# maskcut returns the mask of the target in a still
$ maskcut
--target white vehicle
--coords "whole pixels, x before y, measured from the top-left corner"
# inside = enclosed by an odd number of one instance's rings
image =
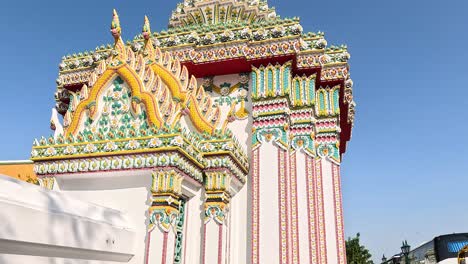
[[[413,264],[458,264],[458,254],[464,247],[468,245],[468,233],[459,233],[455,234],[451,234],[443,235],[436,237],[430,241],[410,251],[409,256],[410,263]]]

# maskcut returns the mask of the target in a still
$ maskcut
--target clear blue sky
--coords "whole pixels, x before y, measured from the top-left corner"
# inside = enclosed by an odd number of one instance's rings
[[[353,137],[343,161],[343,186],[346,234],[351,235],[361,231],[362,239],[377,260],[383,253],[390,255],[399,251],[401,240],[407,239],[412,246],[440,234],[455,232],[468,232],[467,188],[468,182],[467,96],[468,58],[468,0],[443,1],[423,0],[416,1],[400,0],[387,1],[365,0],[308,1],[304,0],[269,0],[270,5],[276,6],[277,13],[284,17],[300,16],[305,31],[324,31],[330,44],[347,44],[351,54],[351,74],[355,84],[354,93],[358,106]],[[9,1],[0,8],[0,59],[1,105],[0,160],[29,158],[33,137],[50,134],[49,126],[50,110],[54,104],[55,81],[61,56],[70,53],[93,49],[100,44],[112,42],[109,30],[112,8],[118,9],[123,29],[123,37],[128,40],[140,32],[144,14],[149,15],[153,30],[160,30],[166,27],[170,13],[178,1],[95,1]]]

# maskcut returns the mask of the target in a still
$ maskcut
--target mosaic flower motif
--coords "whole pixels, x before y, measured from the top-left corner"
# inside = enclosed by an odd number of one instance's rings
[[[331,145],[323,144],[317,148],[318,155],[321,157],[329,157],[333,156],[335,151],[333,147]]]
[[[226,96],[229,95],[230,87],[223,86],[220,91],[220,92],[222,96]]]
[[[330,56],[325,54],[325,55],[320,56],[320,58],[319,59],[321,64],[325,64],[330,62],[331,59]]]
[[[84,147],[83,151],[86,153],[92,153],[96,152],[97,148],[94,144],[88,144]]]
[[[48,173],[56,173],[58,169],[58,167],[57,163],[53,163],[49,164],[48,168],[47,172],[48,170]]]
[[[130,107],[129,109],[129,105],[126,104],[122,105],[122,106],[121,110],[125,113],[129,111]]]
[[[249,39],[252,33],[250,29],[249,28],[245,28],[241,30],[240,33],[240,38],[243,39]]]
[[[150,140],[148,144],[149,147],[154,148],[161,146],[163,142],[158,138],[154,138],[150,139]]]
[[[80,65],[80,61],[79,60],[75,60],[69,65],[71,69],[72,68],[78,68]]]
[[[159,159],[159,163],[161,163],[157,165],[165,166],[169,165],[171,158],[166,155],[162,155]]]
[[[92,65],[93,63],[93,59],[90,57],[83,59],[83,65],[88,66]]]
[[[107,142],[104,147],[104,150],[107,152],[113,151],[117,149],[118,148],[116,144],[114,143],[116,142]]]
[[[49,147],[49,149],[48,147],[44,153],[45,156],[53,156],[57,154],[57,152],[55,148],[51,147]]]
[[[339,59],[341,62],[345,62],[349,60],[351,56],[350,55],[348,52],[343,52],[345,53],[340,54]]]
[[[33,157],[33,158],[38,156],[39,154],[37,150],[35,149],[34,148],[31,152],[31,157]]]
[[[121,99],[122,95],[123,94],[119,91],[116,91],[112,92],[112,99],[117,100]]]
[[[166,45],[169,46],[174,46],[179,44],[180,42],[180,41],[179,37],[175,36],[170,36],[170,37],[166,39]]]
[[[245,89],[240,89],[239,92],[239,96],[242,100],[243,99],[247,98],[248,94],[248,91]]]
[[[108,106],[107,105],[105,106],[104,107],[102,111],[102,115],[106,116],[109,115],[110,111]]]
[[[96,52],[93,56],[93,58],[94,62],[98,62],[101,58],[101,55],[97,53]]]
[[[147,166],[151,167],[156,165],[157,162],[155,157],[153,156],[151,156],[147,158],[146,161]]]
[[[278,27],[273,28],[271,32],[272,32],[272,36],[275,38],[278,38],[284,36],[286,31],[284,27],[280,26],[276,26]]]
[[[121,169],[122,165],[122,160],[118,158],[115,158],[111,160],[111,168],[114,169]]]
[[[253,33],[253,39],[257,41],[266,39],[268,35],[268,32],[264,29],[259,29],[259,30]]]
[[[116,129],[119,125],[119,121],[118,119],[114,117],[114,119],[113,117],[110,121],[110,124],[111,128]]]
[[[300,43],[301,47],[302,50],[306,50],[309,49],[309,45],[308,42],[304,41],[305,40],[300,39]]]
[[[122,163],[123,168],[128,169],[133,167],[134,161],[132,158],[125,158]]]
[[[101,170],[109,170],[111,167],[111,161],[109,159],[105,159],[101,161],[100,164]]]
[[[234,39],[235,35],[234,34],[231,30],[225,30],[222,34],[221,32],[220,39],[222,42],[226,42]]]
[[[327,41],[324,39],[318,39],[320,40],[316,41],[314,47],[320,49],[324,49],[327,45]]]
[[[42,164],[38,166],[35,166],[35,172],[38,174],[45,174],[47,171],[47,166],[44,164]]]
[[[202,145],[201,148],[202,151],[210,151],[214,150],[214,146],[213,145],[209,143],[206,143]]]
[[[67,155],[71,155],[76,153],[76,148],[73,146],[70,145],[68,146],[64,149],[63,153]]]
[[[216,36],[212,33],[211,32],[207,34],[202,38],[202,43],[205,45],[207,45],[215,43],[216,39]]]
[[[67,172],[68,168],[68,163],[66,162],[61,162],[58,166],[58,172],[62,173]]]
[[[95,171],[99,170],[100,164],[98,160],[92,160],[89,164],[89,170],[94,171]]]
[[[69,163],[68,167],[68,171],[71,172],[77,172],[79,167],[79,163],[77,161],[73,161]]]
[[[78,166],[79,166],[78,169],[81,173],[82,172],[88,171],[89,167],[89,162],[87,161],[81,161]]]
[[[139,126],[140,122],[137,120],[132,120],[131,119],[130,124],[133,129],[137,129]]]
[[[223,145],[223,149],[228,150],[233,150],[235,147],[233,143],[232,142],[228,142]]]
[[[182,146],[184,143],[184,141],[182,137],[181,136],[177,136],[169,142],[172,143],[170,144],[177,146]]]
[[[186,149],[186,152],[192,155],[195,151],[192,146],[189,145]]]
[[[302,26],[298,24],[291,26],[290,29],[291,33],[297,35],[301,34],[303,30]]]
[[[190,43],[195,43],[199,42],[200,38],[196,32],[192,32],[187,38],[187,41]]]
[[[134,140],[130,140],[125,146],[126,149],[134,150],[138,148],[139,148],[140,144],[138,141]]]
[[[144,158],[140,157],[136,157],[138,158],[135,158],[134,163],[134,167],[137,168],[141,168],[145,166],[145,162]]]
[[[62,70],[66,69],[67,65],[63,62],[59,64],[59,69]]]
[[[98,129],[96,125],[92,125],[90,128],[91,133],[95,135],[96,133],[97,135]]]

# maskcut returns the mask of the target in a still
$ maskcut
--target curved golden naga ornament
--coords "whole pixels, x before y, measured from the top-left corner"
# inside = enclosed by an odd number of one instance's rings
[[[66,131],[66,136],[72,135],[77,133],[81,119],[84,115],[90,104],[95,103],[93,107],[97,109],[97,100],[107,86],[108,83],[118,76],[120,76],[128,85],[132,93],[132,95],[140,98],[144,104],[147,110],[148,118],[149,123],[159,128],[164,123],[162,119],[155,103],[154,97],[150,94],[144,91],[144,85],[138,77],[136,72],[126,64],[124,64],[115,68],[108,68],[96,82],[91,90],[88,98],[80,102],[77,107],[71,123]],[[93,119],[96,111],[90,111],[90,118]]]
[[[118,16],[114,9],[114,14],[111,29],[115,42],[113,53],[107,62],[97,66],[89,88],[85,85],[80,96],[82,100],[71,110],[73,117],[68,110],[67,115],[70,119],[70,125],[66,124],[65,136],[76,135],[79,131],[82,118],[88,112],[91,119],[95,117],[98,107],[98,102],[101,94],[113,79],[120,76],[128,85],[133,97],[141,100],[137,103],[143,103],[147,111],[148,122],[159,129],[165,124],[173,126],[179,121],[182,114],[187,114],[198,131],[204,133],[213,134],[218,123],[220,114],[219,107],[213,111],[211,100],[205,93],[203,87],[198,87],[196,78],[189,75],[187,68],[181,65],[179,61],[173,58],[167,53],[162,53],[159,48],[154,48],[152,42],[149,22],[146,15],[142,32],[145,40],[143,48],[140,52],[135,52],[129,47],[125,47],[121,38],[121,30]],[[174,117],[169,120],[164,120],[163,115]],[[166,98],[162,101],[158,102],[161,98]],[[169,91],[170,97],[165,89]]]

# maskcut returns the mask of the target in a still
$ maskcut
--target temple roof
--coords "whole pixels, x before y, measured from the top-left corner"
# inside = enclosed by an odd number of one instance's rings
[[[277,17],[275,9],[269,7],[266,1],[252,0],[186,0],[182,3],[179,3],[173,12],[169,22],[169,27],[175,27],[191,25],[199,25],[216,24],[236,22],[242,21],[250,24],[251,23],[272,19]]]
[[[164,84],[176,83],[167,87],[176,100],[168,108],[164,105],[161,117],[168,116],[171,122],[179,111],[189,106],[195,108],[189,112],[192,121],[200,120],[195,115],[202,117],[202,122],[193,122],[197,127],[198,132],[213,134],[222,124],[213,110],[201,115],[196,113],[200,106],[206,105],[209,100],[195,78],[202,78],[216,75],[237,74],[252,71],[252,67],[280,64],[293,61],[291,70],[293,77],[317,75],[316,88],[340,86],[340,117],[341,139],[343,143],[350,139],[354,118],[353,83],[350,77],[348,61],[350,57],[346,45],[335,46],[328,44],[322,32],[312,33],[305,33],[298,18],[281,18],[263,1],[227,0],[195,0],[185,2],[178,6],[171,19],[168,30],[157,32],[150,32],[147,17],[142,33],[125,43],[120,38],[122,31],[118,19],[112,23],[113,35],[118,34],[119,38],[118,45],[114,44],[102,45],[93,50],[65,56],[59,66],[59,76],[57,80],[56,107],[68,122],[67,113],[73,114],[82,94],[88,94],[109,65],[114,69],[118,64],[112,65],[113,58],[118,54],[122,55],[121,65],[133,65],[138,74],[137,83],[145,89],[150,87],[148,80],[162,80],[161,73],[167,72]],[[94,110],[93,100],[84,100],[79,112]],[[185,91],[180,94],[188,94],[188,90],[198,98],[191,99],[187,96],[178,97],[178,91]],[[156,128],[161,128],[161,118],[154,118],[156,124]],[[206,17],[202,19],[193,19],[197,13]],[[234,20],[233,10],[241,10]],[[341,153],[345,152],[346,144],[341,144]],[[149,100],[159,108],[157,100]],[[143,100],[144,108],[151,106]],[[200,101],[198,106],[189,102]],[[224,15],[223,7],[230,11]],[[79,131],[74,129],[74,136],[78,135]],[[214,12],[209,20],[208,16],[209,12]],[[71,127],[75,127],[78,122],[71,123]],[[129,86],[132,91],[140,90]],[[171,89],[172,86],[181,88]],[[162,92],[167,89],[163,87]]]

